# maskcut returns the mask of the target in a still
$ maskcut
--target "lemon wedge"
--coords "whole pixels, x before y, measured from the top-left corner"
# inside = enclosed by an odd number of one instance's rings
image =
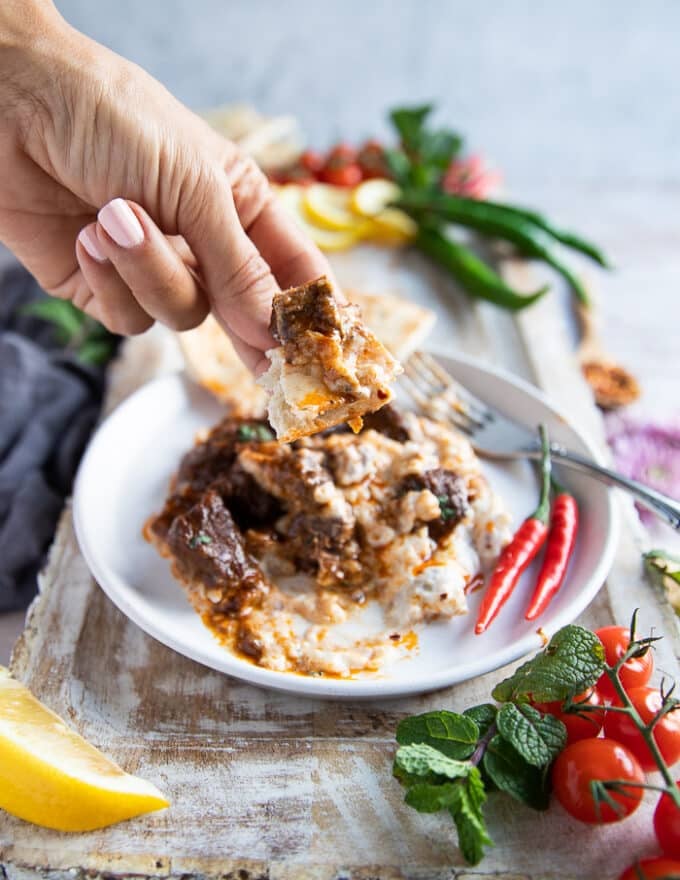
[[[152,784],[125,772],[75,732],[67,727],[60,717],[38,701],[25,686],[10,677],[7,669],[0,667],[0,808],[20,818],[42,826],[63,831],[85,831],[103,827],[148,812],[166,808],[170,803]]]
[[[351,208],[351,193],[346,189],[321,183],[308,186],[304,193],[303,204],[310,219],[318,225],[331,230],[355,230],[365,223],[364,219],[356,214]]]
[[[413,240],[417,233],[417,226],[414,220],[401,210],[394,208],[385,208],[372,218],[372,238],[377,242],[393,246],[399,246],[407,244]]]
[[[352,229],[331,229],[320,226],[312,221],[305,207],[305,197],[304,188],[291,184],[276,188],[277,196],[281,204],[312,239],[321,249],[327,252],[346,250],[359,242],[365,233],[364,224],[358,224]]]
[[[392,181],[382,178],[377,178],[360,183],[354,190],[351,197],[351,208],[359,215],[371,218],[381,213],[391,203],[397,200],[401,194],[399,186]]]

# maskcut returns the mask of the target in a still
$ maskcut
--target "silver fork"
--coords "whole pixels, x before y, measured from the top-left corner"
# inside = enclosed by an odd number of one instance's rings
[[[498,410],[480,400],[456,381],[433,357],[422,352],[414,352],[404,364],[404,372],[399,379],[400,386],[422,412],[448,422],[468,435],[476,452],[485,457],[502,459],[540,458],[540,445],[537,433],[509,418]],[[585,472],[608,485],[624,489],[677,530],[680,530],[680,502],[598,464],[590,458],[570,450],[556,442],[551,442],[552,459],[577,470]]]

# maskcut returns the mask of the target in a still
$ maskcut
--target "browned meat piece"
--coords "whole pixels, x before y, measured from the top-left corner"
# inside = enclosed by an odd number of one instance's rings
[[[408,492],[428,490],[438,498],[441,514],[439,518],[428,522],[428,528],[430,536],[437,541],[450,533],[465,516],[469,509],[466,485],[464,480],[453,472],[443,468],[435,468],[420,474],[407,475],[402,481],[397,493],[402,495]]]
[[[269,419],[280,440],[289,441],[316,433],[341,422],[349,422],[381,407],[393,396],[389,385],[401,369],[394,359],[363,322],[356,306],[338,304],[328,278],[322,277],[299,287],[274,295],[271,330],[280,345],[268,352],[270,367],[259,381],[270,393],[268,404]]]
[[[190,509],[175,518],[167,534],[167,545],[181,577],[193,590],[200,589],[205,600],[205,608],[229,614],[237,614],[246,603],[250,604],[266,590],[266,582],[260,569],[247,553],[242,535],[217,492],[208,489]]]
[[[323,277],[307,285],[284,291],[276,295],[276,307],[272,313],[270,330],[274,338],[282,344],[292,343],[296,346],[303,335],[310,331],[329,336],[335,333],[342,333],[342,322],[340,306],[334,296],[329,280]]]
[[[409,441],[410,437],[403,414],[396,407],[391,404],[387,405],[372,413],[366,414],[363,418],[363,430],[373,429],[389,438],[401,443],[405,443]]]
[[[358,560],[360,549],[354,537],[354,522],[335,517],[321,516],[313,513],[299,512],[288,519],[285,530],[286,534],[286,553],[300,570],[314,573],[318,583],[323,586],[354,584],[362,570]]]
[[[305,447],[293,447],[277,443],[264,443],[254,447],[250,447],[242,450],[239,457],[240,466],[252,476],[262,488],[276,497],[289,501],[313,503],[313,493],[318,486],[331,481],[331,475],[323,465],[324,453]]]

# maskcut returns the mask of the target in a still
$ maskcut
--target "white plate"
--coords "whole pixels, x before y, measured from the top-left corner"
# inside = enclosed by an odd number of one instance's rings
[[[328,679],[276,672],[253,665],[221,647],[190,606],[179,584],[172,578],[168,564],[140,535],[144,520],[162,507],[169,480],[184,452],[191,447],[197,431],[218,422],[222,411],[212,397],[181,374],[173,374],[145,385],[114,411],[96,432],[82,461],[74,491],[75,528],[84,557],[97,581],[120,610],[153,637],[182,654],[215,669],[256,684],[321,697],[389,697],[433,690],[483,674],[542,647],[536,623],[527,623],[522,617],[536,572],[530,569],[497,619],[483,636],[474,636],[473,625],[481,593],[471,595],[469,615],[419,627],[419,652],[400,660],[380,676],[352,680]],[[613,558],[616,536],[613,506],[607,488],[588,477],[564,470],[558,476],[579,500],[581,519],[578,542],[567,581],[539,623],[548,635],[570,622],[589,604],[605,579]],[[575,450],[593,454],[585,440],[533,387],[511,376],[459,357],[441,357],[442,364],[470,390],[529,425],[547,422],[552,436]],[[483,462],[483,469],[495,490],[502,494],[517,524],[535,507],[539,487],[529,462],[499,463]]]

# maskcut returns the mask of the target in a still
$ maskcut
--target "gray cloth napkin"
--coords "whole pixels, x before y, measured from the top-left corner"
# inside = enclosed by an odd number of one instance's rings
[[[0,276],[0,612],[25,607],[37,591],[37,574],[41,567],[65,499],[70,492],[79,460],[97,419],[104,389],[104,368],[80,364],[73,354],[66,352],[57,344],[52,326],[40,319],[22,313],[22,308],[45,295],[30,274],[16,265]]]

